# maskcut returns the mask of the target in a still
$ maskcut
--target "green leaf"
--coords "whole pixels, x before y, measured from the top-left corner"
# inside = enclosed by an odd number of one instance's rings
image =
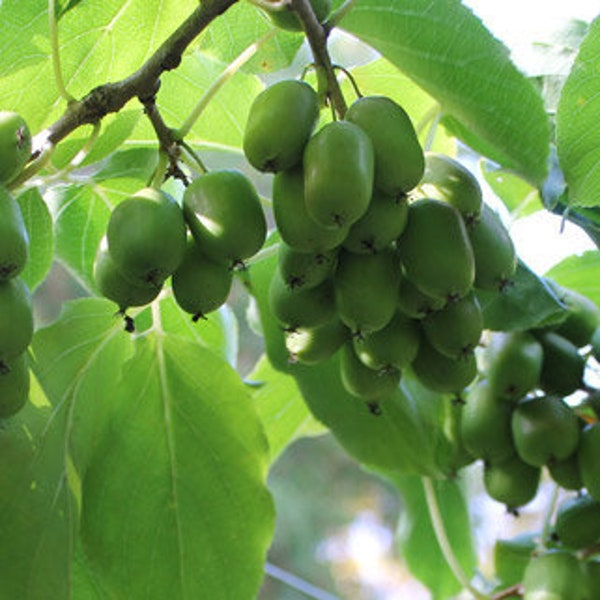
[[[257,364],[253,370],[246,378],[247,383],[252,387],[252,397],[269,441],[271,463],[275,461],[284,449],[293,441],[298,438],[310,435],[319,435],[325,433],[326,429],[314,419],[308,409],[293,377],[284,374],[274,369],[264,356]]]
[[[568,187],[569,204],[581,206],[595,206],[600,204],[600,125],[597,118],[600,106],[600,19],[595,19],[581,46],[577,57],[563,88],[556,115],[557,127],[557,148],[559,159]]]
[[[484,325],[486,329],[504,331],[525,330],[558,321],[564,318],[565,309],[545,283],[520,260],[516,272],[509,286],[502,291],[494,292],[482,290],[475,290],[484,314]]]
[[[398,537],[400,551],[411,573],[430,589],[434,600],[440,600],[454,597],[462,588],[445,561],[437,540],[428,508],[422,479],[412,476],[397,476],[389,477],[400,492],[404,505],[399,522]],[[459,480],[440,480],[433,482],[436,498],[451,547],[460,565],[468,576],[473,574],[477,564],[474,543],[471,533],[471,526],[466,499],[462,485]]]
[[[549,124],[540,95],[533,86],[513,65],[504,46],[496,40],[467,7],[454,0],[364,0],[355,4],[342,20],[340,26],[374,48],[405,73],[441,104],[446,127],[470,146],[509,169],[516,171],[536,185],[545,178],[550,135]]]
[[[105,581],[123,597],[149,600],[210,598],[238,600],[255,598],[263,576],[262,567],[273,529],[273,507],[264,483],[267,453],[265,438],[244,386],[232,369],[209,351],[187,339],[155,332],[136,340],[134,357],[125,365],[109,426],[94,460],[83,480],[82,537],[86,555]]]
[[[26,282],[32,292],[43,281],[50,270],[53,261],[54,247],[53,225],[51,216],[47,206],[37,188],[31,188],[20,195],[17,199],[23,215],[29,238],[29,256],[24,270],[21,274],[22,279]]]
[[[481,165],[481,172],[483,177],[492,190],[496,195],[504,204],[510,213],[512,219],[516,219],[525,217],[544,208],[538,190],[523,179],[514,174],[504,170],[496,168],[489,163],[486,162]]]
[[[545,275],[556,282],[565,287],[579,292],[591,299],[600,306],[600,253],[597,251],[587,251],[580,255],[574,255],[566,258],[558,264],[553,266]]]

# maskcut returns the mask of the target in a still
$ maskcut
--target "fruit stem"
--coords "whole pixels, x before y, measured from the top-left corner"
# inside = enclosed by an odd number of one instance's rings
[[[345,116],[347,109],[347,105],[343,95],[332,64],[327,47],[327,40],[330,29],[329,27],[320,23],[315,15],[311,5],[310,0],[290,0],[291,7],[296,13],[302,24],[307,39],[311,48],[317,70],[322,69],[325,75],[327,88],[326,93],[327,97],[338,116],[341,120]]]
[[[187,136],[196,122],[209,104],[220,90],[241,68],[246,63],[269,41],[276,35],[278,31],[275,27],[268,31],[255,42],[250,45],[239,54],[224,70],[205,92],[190,114],[178,130],[175,131],[175,137],[179,141]]]
[[[454,553],[448,537],[443,519],[437,500],[434,483],[432,479],[428,477],[423,477],[422,479],[429,513],[435,534],[442,553],[450,569],[459,583],[475,597],[479,600],[489,600],[489,596],[481,592],[474,587],[467,576]]]
[[[329,28],[330,29],[337,25],[359,0],[346,0],[339,8],[332,13],[326,23]]]
[[[48,0],[48,17],[49,31],[51,43],[52,61],[55,81],[58,93],[68,103],[74,102],[75,98],[67,91],[62,74],[60,54],[60,46],[58,38],[58,31],[56,15],[56,4],[55,0]]]
[[[11,181],[7,186],[9,190],[14,190],[18,188],[44,168],[49,162],[56,146],[49,144],[45,144],[44,148],[36,154],[35,159],[28,163],[26,167],[21,172],[18,177]]]
[[[158,162],[153,174],[149,182],[148,181],[148,186],[156,189],[160,189],[163,184],[165,180],[165,176],[168,170],[170,162],[169,156],[164,150],[160,150]]]
[[[75,157],[74,157],[69,166],[69,170],[75,169],[81,165],[91,151],[99,136],[101,129],[101,125],[100,120],[93,125],[93,129],[91,134]]]
[[[536,549],[543,552],[543,551],[547,550],[547,544],[551,538],[551,525],[559,495],[560,489],[560,485],[555,484],[543,521],[542,530],[540,541]]]

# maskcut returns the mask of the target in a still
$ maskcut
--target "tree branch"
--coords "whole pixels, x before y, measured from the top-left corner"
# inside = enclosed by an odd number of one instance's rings
[[[202,0],[198,7],[137,71],[121,81],[104,84],[93,89],[82,99],[70,103],[64,114],[44,132],[45,138],[43,145],[48,144],[55,145],[80,126],[87,124],[95,124],[108,114],[120,111],[125,104],[134,97],[139,97],[143,101],[155,96],[158,90],[162,73],[177,68],[181,61],[183,53],[194,39],[217,17],[238,1],[236,0]]]

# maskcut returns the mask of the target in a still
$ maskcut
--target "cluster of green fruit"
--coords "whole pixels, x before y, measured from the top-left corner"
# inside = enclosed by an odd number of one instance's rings
[[[487,493],[493,498],[513,509],[528,503],[536,494],[543,466],[547,468],[551,477],[564,489],[579,490],[585,487],[600,501],[600,472],[595,457],[599,450],[598,424],[585,427],[585,422],[564,398],[576,392],[585,390],[584,374],[587,360],[585,350],[591,343],[600,323],[600,309],[586,297],[552,283],[555,292],[567,307],[568,317],[558,326],[518,332],[494,332],[490,334],[485,350],[482,354],[483,369],[482,377],[470,387],[461,410],[461,427],[462,443],[470,456],[484,461],[484,482]]]
[[[24,119],[17,113],[4,111],[0,113],[0,380],[0,419],[9,417],[17,413],[25,404],[29,395],[30,377],[27,350],[33,336],[34,324],[31,296],[27,285],[20,276],[27,262],[29,253],[29,239],[20,207],[6,187],[18,176],[30,158],[32,145],[30,131]]]
[[[594,556],[594,550],[600,540],[600,502],[586,494],[565,498],[560,504],[553,519],[551,539],[545,541],[545,547],[541,547],[541,533],[533,533],[521,534],[513,538],[497,540],[494,549],[494,563],[496,575],[502,582],[502,586],[510,586],[522,582],[523,590],[522,596],[526,599],[541,598],[567,598],[575,600],[598,600],[600,596],[600,560]]]
[[[94,279],[101,294],[118,304],[120,313],[124,315],[127,329],[133,331],[133,320],[125,313],[129,307],[144,306],[156,298],[169,277],[176,303],[196,320],[219,308],[226,300],[230,291],[234,269],[261,249],[266,236],[266,220],[256,191],[249,179],[239,171],[223,169],[205,173],[195,179],[186,187],[181,206],[173,196],[162,190],[147,187],[118,204],[111,214],[105,235],[98,249],[94,266]]]
[[[286,331],[286,344],[294,360],[312,364],[326,360],[341,347],[341,378],[349,392],[368,401],[369,405],[389,394],[398,386],[403,368],[410,367],[425,386],[437,392],[458,393],[473,381],[478,371],[474,352],[483,331],[483,316],[474,288],[503,290],[516,270],[516,257],[513,243],[498,215],[484,203],[477,179],[459,163],[444,155],[423,152],[410,119],[403,108],[389,98],[379,96],[361,97],[352,104],[343,120],[330,122],[315,130],[319,114],[317,94],[307,83],[290,79],[270,86],[259,95],[251,107],[243,145],[249,162],[260,171],[273,173],[273,213],[280,237],[279,266],[271,282],[270,303],[274,315]]]

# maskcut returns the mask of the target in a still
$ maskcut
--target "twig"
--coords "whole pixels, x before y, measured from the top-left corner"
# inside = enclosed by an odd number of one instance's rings
[[[522,584],[518,583],[511,586],[494,594],[491,598],[491,600],[504,600],[505,598],[509,598],[513,596],[523,596],[524,592]]]

